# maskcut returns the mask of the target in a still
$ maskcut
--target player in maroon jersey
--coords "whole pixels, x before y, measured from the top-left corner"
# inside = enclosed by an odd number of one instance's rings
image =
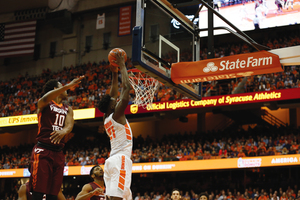
[[[90,171],[90,175],[93,179],[94,181],[84,185],[81,191],[77,196],[75,200],[105,200],[104,190],[105,191],[103,176],[103,170],[99,165],[95,165]]]
[[[36,138],[37,142],[32,151],[30,173],[31,171],[30,184],[32,191],[32,200],[42,200],[45,193],[48,200],[56,200],[62,183],[65,158],[64,154],[62,150],[65,142],[63,138],[72,131],[74,123],[72,108],[61,102],[67,97],[67,90],[72,88],[79,84],[84,77],[82,76],[73,80],[68,84],[63,87],[61,83],[54,79],[49,81],[45,84],[43,89],[44,95],[39,100],[37,104],[38,126],[38,133]]]
[[[31,191],[29,182],[26,183],[21,185],[18,192],[18,200],[32,200],[32,193]],[[63,194],[62,191],[63,190],[60,190],[57,197],[59,197],[56,199],[61,200],[66,200],[66,199]],[[44,196],[43,199],[46,199],[46,196]]]

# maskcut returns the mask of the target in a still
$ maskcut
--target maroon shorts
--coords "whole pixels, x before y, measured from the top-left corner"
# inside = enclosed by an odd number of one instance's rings
[[[59,152],[46,149],[35,145],[32,151],[31,158],[31,165],[30,170],[31,174],[30,179],[30,184],[33,191],[43,193],[45,194],[58,195],[60,190],[63,179],[63,175],[65,158],[63,151],[59,151]]]

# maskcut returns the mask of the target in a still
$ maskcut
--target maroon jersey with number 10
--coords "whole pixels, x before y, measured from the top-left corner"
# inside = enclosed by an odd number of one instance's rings
[[[62,104],[58,104],[53,101],[51,101],[47,106],[43,108],[43,109],[38,115],[38,133],[36,139],[37,141],[55,146],[62,147],[65,145],[63,139],[59,144],[55,144],[51,143],[50,137],[52,132],[56,130],[62,130],[65,124],[65,120],[68,112],[68,105]]]

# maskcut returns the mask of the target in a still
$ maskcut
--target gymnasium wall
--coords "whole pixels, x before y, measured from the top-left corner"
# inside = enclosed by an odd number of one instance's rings
[[[36,44],[41,44],[40,56],[39,60],[35,61],[33,60],[33,56],[29,56],[17,58],[10,58],[7,66],[4,65],[4,59],[0,59],[0,67],[1,71],[0,76],[0,80],[9,80],[27,72],[31,75],[40,75],[44,69],[50,68],[53,71],[57,71],[63,69],[64,65],[68,67],[72,65],[74,66],[80,63],[94,62],[98,62],[104,59],[107,60],[108,53],[112,48],[119,47],[124,49],[130,58],[131,56],[131,51],[132,35],[120,37],[118,35],[118,25],[119,7],[114,7],[103,10],[95,10],[88,13],[78,14],[74,15],[73,30],[73,34],[63,34],[63,32],[52,25],[41,22],[38,23],[36,35]],[[96,29],[96,22],[97,14],[101,14],[105,13],[105,29]],[[106,51],[103,47],[103,33],[111,33],[110,45]],[[89,53],[85,52],[86,40],[86,36],[92,36],[92,46]],[[51,42],[56,42],[56,53],[54,58],[50,58],[50,46]],[[132,27],[134,26],[135,18],[135,7],[132,3]],[[75,52],[70,52],[70,49],[75,49]]]

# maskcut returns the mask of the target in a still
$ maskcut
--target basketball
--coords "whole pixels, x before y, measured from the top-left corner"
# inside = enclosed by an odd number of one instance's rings
[[[123,49],[119,48],[115,48],[111,50],[108,55],[108,59],[111,65],[116,66],[114,67],[118,67],[118,65],[114,62],[112,62],[116,60],[116,53],[120,52],[124,57],[126,63],[127,58],[127,54],[126,53]]]

